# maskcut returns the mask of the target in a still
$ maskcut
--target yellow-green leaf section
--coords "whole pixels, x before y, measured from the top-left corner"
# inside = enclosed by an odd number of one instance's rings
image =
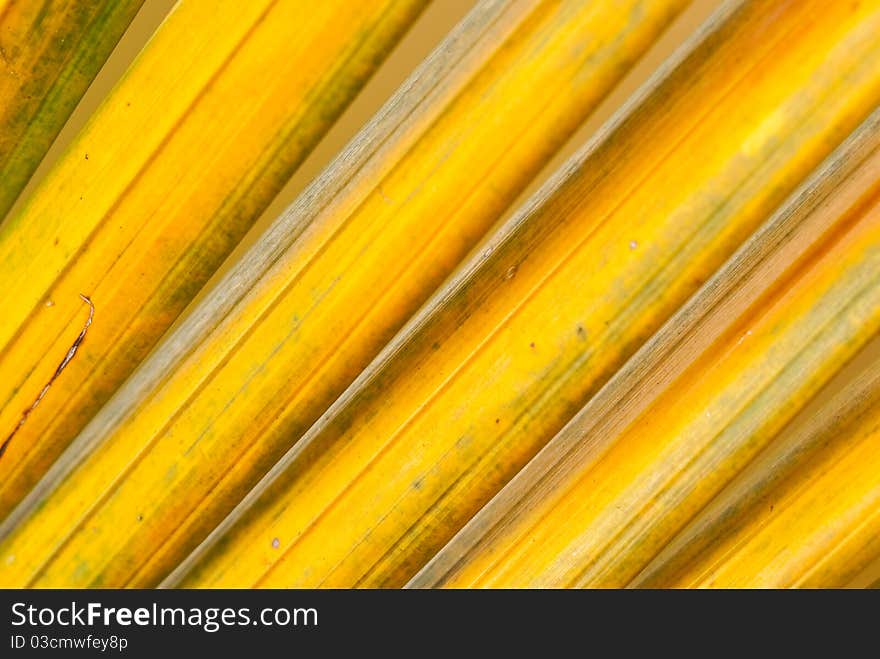
[[[0,325],[0,428],[6,437],[46,383],[83,325],[86,313],[79,294],[89,295],[96,307],[94,321],[77,354],[9,444],[0,462],[0,515],[9,511],[154,345],[309,152],[426,3],[422,0],[328,0],[311,4],[295,0],[224,1],[179,3],[72,145],[20,211],[0,226],[0,280],[14,295],[6,297]]]
[[[2,0],[0,4],[0,223],[16,199],[144,0]]]

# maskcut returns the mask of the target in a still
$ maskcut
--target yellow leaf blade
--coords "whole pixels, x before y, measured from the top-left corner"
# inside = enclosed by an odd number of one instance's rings
[[[403,583],[423,566],[571,417],[643,341],[687,299],[825,156],[851,132],[880,100],[880,51],[875,36],[880,25],[880,2],[846,6],[811,2],[780,5],[746,1],[729,7],[633,111],[623,114],[608,133],[591,145],[471,258],[213,536],[170,582],[194,586],[391,586]]]
[[[309,4],[294,0],[244,2],[179,3],[126,74],[19,213],[0,226],[0,278],[15,294],[6,303],[0,330],[0,427],[11,431],[53,373],[82,325],[81,293],[90,296],[96,306],[95,321],[76,356],[14,437],[0,461],[0,513],[7,513],[135,367],[211,275],[351,99],[425,4],[424,0],[332,1]]]
[[[542,1],[483,3],[416,73],[376,119],[282,222],[297,238],[282,251],[272,235],[252,253],[272,252],[258,281],[247,283],[259,265],[233,274],[194,316],[215,319],[206,337],[195,331],[179,361],[162,356],[180,344],[174,336],[156,354],[157,364],[177,364],[170,374],[147,364],[156,384],[131,393],[135,408],[106,424],[96,418],[98,447],[68,476],[33,520],[41,531],[23,525],[10,542],[32,544],[46,530],[54,539],[37,551],[8,549],[18,557],[2,579],[62,583],[152,584],[162,578],[229,510],[362,369],[499,215],[682,6],[684,2],[564,3]],[[88,528],[103,527],[100,542],[92,530],[85,544],[78,520],[89,517]],[[238,291],[232,302],[219,302],[229,289]],[[142,556],[143,542],[155,548],[150,556]],[[105,492],[98,502],[85,493]]]

